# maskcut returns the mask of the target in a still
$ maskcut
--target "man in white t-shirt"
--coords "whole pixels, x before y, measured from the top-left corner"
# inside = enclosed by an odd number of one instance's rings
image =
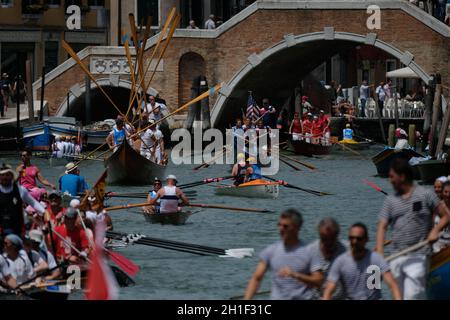
[[[154,126],[155,122],[154,120],[150,120],[149,122],[152,126],[143,133],[141,135],[141,141],[142,139],[141,148],[141,155],[152,161],[156,163],[161,163],[164,152],[164,147],[163,134],[158,128]]]
[[[12,276],[7,259],[7,258],[0,254],[0,290],[0,292],[2,288],[8,289],[12,289],[16,288],[17,284],[15,280]],[[1,237],[0,238],[0,252],[1,254],[1,246],[3,245],[3,241]]]

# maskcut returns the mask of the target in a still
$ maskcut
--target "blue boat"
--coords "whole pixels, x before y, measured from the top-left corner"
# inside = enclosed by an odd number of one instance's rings
[[[432,257],[431,265],[430,270],[428,282],[428,298],[434,300],[450,300],[450,246]]]
[[[423,158],[424,156],[418,153],[412,149],[400,149],[400,150],[392,148],[386,148],[381,152],[371,159],[376,167],[379,176],[386,177],[388,176],[391,165],[394,160],[402,158],[408,161],[414,157],[418,157]]]

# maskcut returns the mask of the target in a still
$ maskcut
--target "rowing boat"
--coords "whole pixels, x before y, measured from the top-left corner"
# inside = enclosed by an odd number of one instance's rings
[[[253,198],[276,199],[279,195],[279,183],[266,181],[266,180],[259,179],[237,186],[220,186],[216,188],[215,192],[217,195],[226,196]]]
[[[425,160],[427,161],[422,161],[417,164],[413,165],[413,167],[418,174],[421,181],[427,184],[433,184],[438,177],[444,176],[446,177],[450,175],[450,163],[445,160]]]
[[[376,167],[379,176],[386,177],[388,176],[391,165],[394,160],[399,159],[404,159],[408,161],[414,157],[423,158],[423,156],[412,149],[402,149],[386,148],[381,152],[371,159]]]
[[[164,214],[160,213],[150,214],[144,213],[144,216],[147,221],[152,224],[171,225],[179,226],[180,225],[185,225],[190,216],[194,214],[190,211],[185,211],[187,212],[167,213]]]
[[[450,246],[432,257],[430,271],[428,279],[428,286],[427,290],[428,298],[434,300],[450,300]]]
[[[165,172],[166,167],[155,163],[142,156],[131,147],[126,140],[105,162],[108,172],[108,184],[119,185],[150,185],[155,177],[163,177]]]
[[[360,142],[352,140],[343,140],[338,143],[341,145],[343,145],[351,149],[356,150],[360,150],[369,149],[372,144],[373,146],[373,142],[367,141]]]
[[[304,140],[300,141],[296,141],[290,140],[290,144],[294,150],[295,154],[300,155],[311,157],[315,155],[329,155],[332,149],[332,145],[328,146],[326,146],[319,144],[314,144],[308,143]]]

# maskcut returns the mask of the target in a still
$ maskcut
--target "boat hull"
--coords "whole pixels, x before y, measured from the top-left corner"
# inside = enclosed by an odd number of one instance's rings
[[[216,195],[224,196],[241,197],[249,198],[272,199],[277,199],[279,196],[279,184],[262,184],[260,185],[244,186],[240,186],[218,187],[215,191]]]
[[[340,143],[347,147],[353,150],[364,150],[369,149],[371,145],[373,145],[374,144],[370,142],[366,142],[350,143],[342,143],[342,142]]]
[[[428,160],[419,163],[413,166],[418,171],[419,175],[421,181],[427,184],[433,184],[438,177],[444,176],[446,177],[450,175],[450,163],[439,160]]]
[[[447,248],[432,257],[431,266],[428,281],[427,294],[429,299],[436,300],[450,300],[450,248]]]
[[[330,154],[332,147],[333,146],[326,146],[311,144],[304,141],[290,141],[291,146],[294,150],[295,154],[300,155],[311,157],[315,155],[326,155]]]
[[[187,221],[192,214],[191,212],[178,212],[180,213],[158,214],[144,214],[145,218],[149,223],[153,224],[170,225],[174,225],[178,226],[181,225],[185,225]]]
[[[111,157],[106,160],[106,165],[108,172],[108,178],[107,180],[108,184],[117,185],[151,185],[155,177],[163,178],[164,176],[166,167],[154,163],[139,154],[125,141]]]
[[[386,177],[388,176],[391,165],[394,160],[399,159],[404,159],[408,161],[414,157],[423,157],[422,155],[411,149],[407,149],[397,150],[389,148],[384,150],[371,159],[372,160],[377,170],[379,176]]]

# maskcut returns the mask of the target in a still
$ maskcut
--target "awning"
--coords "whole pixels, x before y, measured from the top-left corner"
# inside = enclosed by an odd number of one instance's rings
[[[420,78],[411,68],[407,67],[404,68],[391,71],[386,74],[387,79],[388,78],[402,78],[400,79],[409,78]]]

